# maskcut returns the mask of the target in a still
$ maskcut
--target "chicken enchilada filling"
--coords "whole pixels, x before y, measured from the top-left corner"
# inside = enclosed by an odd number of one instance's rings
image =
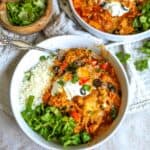
[[[112,123],[118,115],[121,103],[121,88],[114,68],[108,60],[90,50],[83,48],[73,48],[75,49],[61,50],[59,54],[50,59],[50,56],[40,56],[38,64],[26,72],[25,71],[24,77],[21,88],[20,102],[24,105],[21,112],[22,116],[26,122],[31,128],[45,139],[45,140],[59,143],[65,146],[74,145],[78,145],[87,143],[93,140],[101,134],[103,136],[103,131],[107,131]]]
[[[79,133],[82,131],[86,131],[91,135],[95,135],[97,130],[102,126],[106,125],[111,124],[116,117],[119,111],[119,108],[121,104],[121,92],[119,83],[114,69],[112,65],[105,59],[101,56],[99,56],[93,52],[89,50],[80,48],[81,49],[70,49],[64,52],[60,58],[57,57],[54,61],[54,65],[51,68],[54,74],[51,85],[46,90],[43,96],[43,100],[44,104],[48,105],[53,106],[61,110],[61,112],[70,116],[74,119],[76,123],[76,127],[74,129],[74,133]]]
[[[141,29],[138,29],[142,31],[144,30],[148,30],[150,27],[149,25],[144,25],[145,23],[148,24],[148,20],[149,7],[150,5],[149,0],[138,0],[140,1],[134,0],[72,0],[74,5],[75,9],[82,19],[90,25],[95,28],[102,31],[114,34],[118,34],[123,35],[132,34],[140,31],[137,31],[137,27]],[[144,22],[139,19],[143,16],[145,17],[146,21]],[[147,12],[146,14],[144,13]]]

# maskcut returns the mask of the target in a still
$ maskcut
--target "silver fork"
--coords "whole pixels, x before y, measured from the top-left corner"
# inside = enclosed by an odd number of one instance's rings
[[[47,52],[52,55],[57,55],[57,51],[53,51],[49,49],[44,48],[37,46],[33,45],[30,43],[26,42],[22,40],[16,40],[5,38],[0,38],[0,46],[9,46],[14,47],[20,50],[37,50]]]

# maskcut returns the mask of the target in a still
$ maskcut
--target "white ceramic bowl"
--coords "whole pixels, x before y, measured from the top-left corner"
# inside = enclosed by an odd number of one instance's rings
[[[44,54],[46,53],[44,52],[34,50],[30,50],[32,51],[27,52],[23,58],[22,58],[15,71],[12,78],[10,92],[11,104],[12,110],[16,119],[16,120],[20,127],[27,135],[29,137],[38,144],[48,149],[63,149],[63,147],[62,146],[52,142],[48,142],[43,139],[43,138],[33,131],[31,129],[26,123],[22,117],[20,112],[19,95],[19,90],[24,74],[25,70],[26,71],[32,67],[39,61],[39,57]],[[121,85],[122,95],[122,102],[118,116],[109,129],[105,133],[101,135],[91,142],[91,143],[78,146],[71,147],[67,148],[71,150],[83,149],[87,150],[88,149],[92,149],[98,146],[108,139],[109,139],[112,134],[113,136],[113,134],[121,123],[126,113],[129,96],[129,88],[127,76],[122,66],[116,57],[111,52],[107,52],[106,58],[107,56],[107,58],[115,68],[117,75]],[[101,44],[101,40],[95,39],[97,38],[93,38],[78,36],[62,36],[58,37],[55,37],[44,41],[37,45],[39,46],[50,49],[55,50],[59,48],[63,49],[66,48],[76,48],[83,47],[87,48],[94,49],[94,51],[99,52],[99,48],[96,47]],[[113,46],[107,46],[110,48]]]
[[[98,30],[87,23],[81,18],[75,9],[73,4],[72,0],[68,0],[70,5],[70,7],[72,11],[74,16],[81,26],[89,32],[94,35],[98,37],[106,39],[112,41],[122,41],[126,42],[137,41],[142,40],[142,39],[150,37],[150,30],[145,31],[140,33],[128,35],[120,35],[112,34]]]

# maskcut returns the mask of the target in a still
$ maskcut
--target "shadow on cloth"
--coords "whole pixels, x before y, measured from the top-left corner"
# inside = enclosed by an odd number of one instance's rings
[[[1,95],[0,102],[0,110],[1,110],[5,113],[10,116],[13,116],[12,109],[11,111],[10,96],[10,88],[11,80],[13,73],[14,72],[16,67],[20,60],[23,56],[26,53],[22,51],[21,52],[17,52],[13,59],[8,63],[7,62],[7,67],[6,65],[5,70],[3,70],[0,74],[0,81],[1,79],[0,88],[0,97]]]

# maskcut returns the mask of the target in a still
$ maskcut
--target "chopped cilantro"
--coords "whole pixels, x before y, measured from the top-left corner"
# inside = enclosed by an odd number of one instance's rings
[[[149,29],[150,29],[150,14],[149,16],[150,12],[150,1],[149,0],[143,3],[145,4],[143,6],[142,4],[139,8],[138,6],[139,10],[140,12],[141,10],[141,14],[136,17],[135,18],[133,22],[133,26],[136,32],[140,32],[145,31]]]
[[[65,84],[66,83],[62,80],[60,80],[56,82],[63,87]]]
[[[81,132],[81,138],[84,143],[88,142],[91,138],[87,132],[83,132],[82,134]]]
[[[7,6],[6,4],[8,14],[8,18],[11,23],[18,26],[23,26],[28,25],[34,22],[43,15],[46,7],[46,0],[20,0],[22,1],[11,2],[7,2]]]
[[[119,59],[122,64],[126,64],[126,63],[130,57],[130,54],[129,53],[125,53],[121,51],[117,53],[116,54],[117,58]]]
[[[44,61],[48,59],[47,58],[46,56],[40,56],[40,61]]]
[[[141,48],[140,49],[141,52],[148,55],[149,57],[150,55],[150,41],[145,41]]]
[[[28,99],[27,104],[25,110],[21,112],[22,116],[26,122],[31,128],[32,130],[36,132],[40,135],[46,140],[48,141],[52,141],[57,142],[65,146],[73,145],[77,145],[86,143],[90,141],[91,139],[91,137],[87,132],[83,131],[79,132],[81,133],[75,133],[74,130],[75,126],[76,128],[76,123],[73,118],[68,116],[69,115],[62,114],[62,112],[57,108],[52,106],[48,106],[41,104],[33,109],[31,108],[34,97],[32,96],[31,95]]]
[[[77,74],[73,74],[71,82],[74,83],[78,82],[79,78],[78,78]]]
[[[141,71],[146,70],[144,69],[148,69],[148,59],[142,59],[140,60],[136,60],[134,63],[134,64],[136,68],[136,70]]]

